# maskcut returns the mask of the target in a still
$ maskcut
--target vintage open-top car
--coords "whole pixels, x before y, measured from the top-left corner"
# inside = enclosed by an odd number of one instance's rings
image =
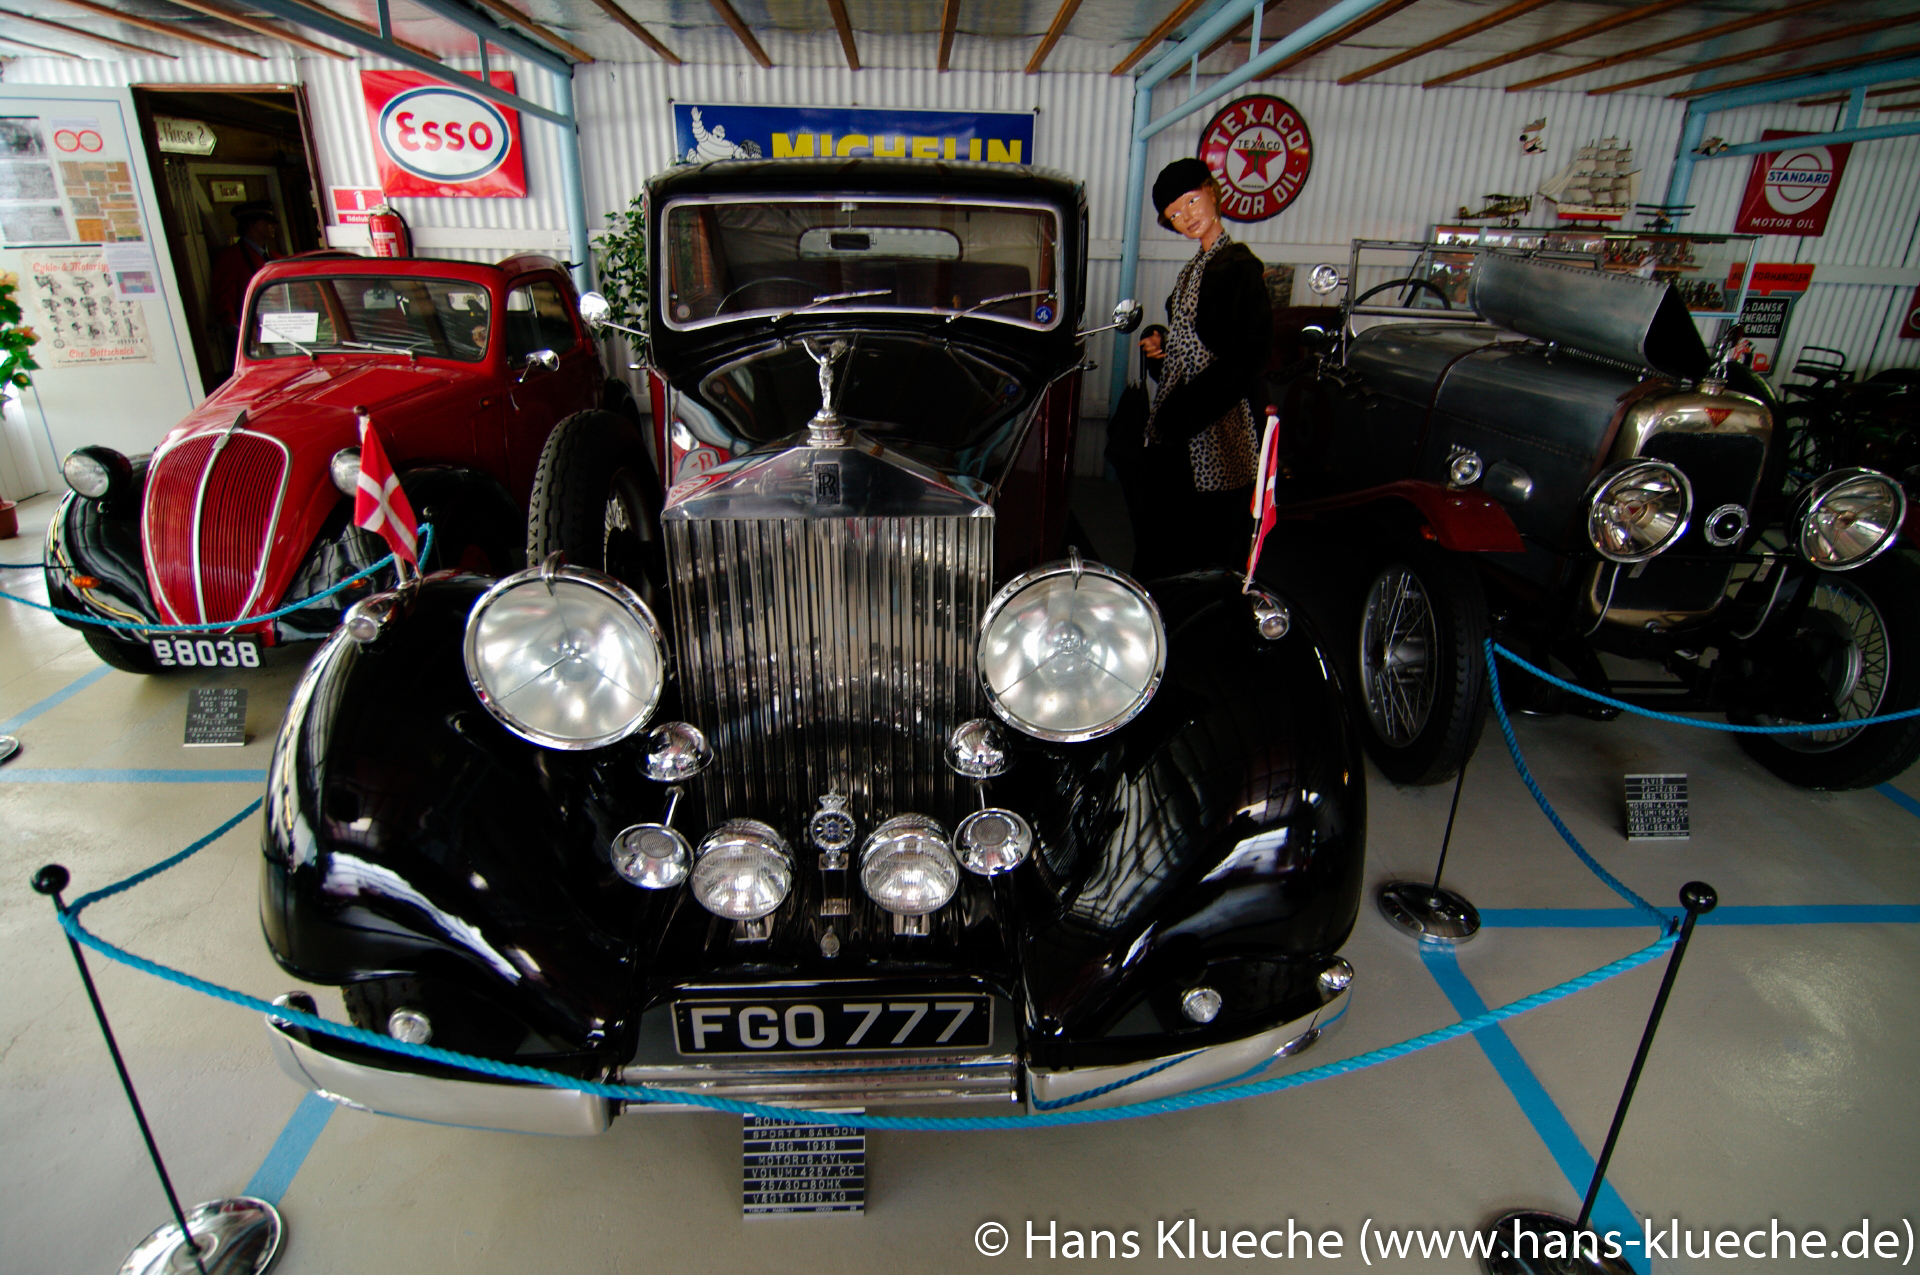
[[[71,491],[49,526],[44,569],[52,605],[115,621],[235,625],[198,634],[164,635],[70,621],[106,663],[134,673],[205,664],[258,664],[258,645],[320,638],[335,627],[351,596],[339,596],[271,622],[241,622],[326,589],[385,556],[382,540],[352,524],[361,413],[372,420],[416,512],[433,511],[436,537],[432,562],[510,570],[522,563],[522,527],[541,451],[557,423],[578,412],[611,408],[637,429],[641,418],[624,383],[607,378],[595,342],[578,321],[576,294],[567,272],[549,258],[523,254],[493,265],[434,259],[374,259],[322,251],[267,264],[252,280],[236,372],[145,456],[130,458],[103,447],[81,447],[62,466]]]
[[[1665,711],[1721,711],[1737,723],[1828,726],[1806,734],[1740,735],[1741,746],[1775,774],[1802,785],[1835,789],[1876,784],[1902,772],[1920,753],[1920,718],[1856,728],[1845,723],[1920,705],[1920,562],[1894,542],[1914,530],[1899,483],[1860,467],[1812,476],[1791,474],[1772,390],[1737,360],[1737,331],[1710,355],[1680,297],[1665,284],[1594,268],[1597,263],[1489,252],[1473,261],[1469,310],[1453,310],[1420,271],[1436,250],[1416,244],[1357,241],[1346,271],[1317,267],[1319,288],[1350,288],[1340,325],[1284,391],[1282,514],[1335,525],[1364,559],[1346,606],[1353,620],[1356,713],[1373,759],[1397,783],[1430,783],[1452,776],[1474,748],[1489,702],[1483,642],[1490,630],[1516,651],[1590,689]],[[1522,675],[1501,684],[1526,707],[1617,714]],[[1665,676],[1635,680],[1602,663],[1601,654],[1658,662]]]
[[[1140,585],[1064,542],[1086,279],[1083,191],[1064,177],[1006,166],[860,161],[723,162],[669,171],[648,184],[653,270],[645,336],[659,389],[658,456],[588,432],[556,434],[535,487],[528,570],[500,580],[447,572],[359,602],[296,688],[271,771],[261,910],[273,956],[297,978],[342,986],[352,1021],[393,1037],[541,1064],[575,1076],[803,1105],[967,1101],[1111,1105],[1251,1074],[1311,1043],[1343,1014],[1353,970],[1338,954],[1357,916],[1364,836],[1363,768],[1329,661],[1274,589],[1211,573]],[[487,1082],[270,1023],[281,1064],[309,1088],[382,1112],[493,1128],[595,1133],[620,1105],[580,1092]]]

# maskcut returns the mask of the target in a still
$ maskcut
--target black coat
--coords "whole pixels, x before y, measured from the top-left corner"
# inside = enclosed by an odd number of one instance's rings
[[[1258,416],[1264,389],[1263,377],[1272,349],[1272,314],[1262,263],[1246,245],[1235,241],[1223,248],[1204,268],[1194,326],[1202,344],[1214,355],[1214,361],[1198,376],[1170,390],[1155,417],[1154,432],[1161,441],[1183,441],[1193,438],[1231,410],[1235,402],[1245,398]]]

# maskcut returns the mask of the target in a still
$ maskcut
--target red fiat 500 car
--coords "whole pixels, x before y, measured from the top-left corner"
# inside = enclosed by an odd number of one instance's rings
[[[592,338],[577,318],[577,297],[565,268],[549,258],[522,254],[493,265],[434,259],[375,260],[341,253],[318,253],[269,264],[254,278],[236,373],[145,456],[129,458],[104,447],[79,448],[63,462],[70,493],[49,528],[44,564],[50,601],[57,607],[116,620],[165,624],[235,623],[194,637],[72,623],[108,665],[140,673],[181,666],[257,664],[258,646],[320,637],[337,625],[342,607],[386,584],[378,579],[273,621],[246,621],[346,579],[386,554],[384,542],[352,524],[361,410],[369,414],[415,511],[433,522],[436,536],[427,568],[466,566],[503,574],[523,566],[528,503],[543,450],[563,419],[611,412],[594,429],[638,430],[638,414],[626,386],[608,378]]]

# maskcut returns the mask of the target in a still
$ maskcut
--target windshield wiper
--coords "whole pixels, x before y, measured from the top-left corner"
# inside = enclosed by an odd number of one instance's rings
[[[795,314],[828,303],[862,298],[893,295],[893,288],[872,289],[842,292],[817,296],[807,303],[774,316],[774,321],[779,322]]]
[[[965,317],[983,309],[1010,301],[1040,297],[1049,297],[1053,295],[1053,289],[1034,289],[991,297],[977,302],[965,309],[949,315],[945,322],[950,324],[961,317]]]
[[[418,349],[432,344],[432,340],[421,340],[408,345],[385,345],[377,343],[356,341],[336,341],[334,345],[342,347],[389,353],[402,353],[407,355],[412,363],[418,363]]]

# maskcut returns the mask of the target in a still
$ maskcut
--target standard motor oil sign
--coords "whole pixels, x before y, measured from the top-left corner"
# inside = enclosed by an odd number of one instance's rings
[[[1755,155],[1735,226],[1735,232],[1810,237],[1822,236],[1851,150],[1851,143],[1820,146],[1804,146]],[[1768,129],[1763,132],[1763,142],[1802,135],[1791,131]]]
[[[1244,222],[1264,221],[1283,211],[1298,195],[1308,177],[1312,161],[1312,136],[1301,114],[1286,101],[1269,95],[1252,95],[1233,102],[1216,114],[1202,131],[1198,155],[1214,173],[1221,186],[1220,212],[1228,219]]]
[[[416,71],[362,71],[361,79],[381,172],[381,184],[387,196],[466,197],[523,197],[527,194],[518,112]],[[511,72],[492,72],[491,85],[508,93],[517,92]]]

